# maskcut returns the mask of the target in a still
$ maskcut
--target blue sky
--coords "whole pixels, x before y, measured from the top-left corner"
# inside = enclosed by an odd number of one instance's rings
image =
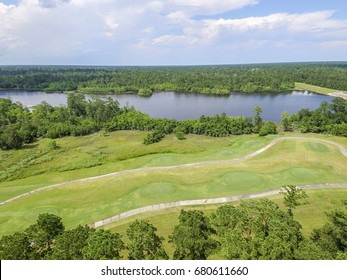
[[[227,64],[277,62],[316,61],[347,61],[347,2],[343,0],[318,1],[314,0],[177,0],[135,0],[129,1],[117,0],[0,0],[0,64],[61,64],[88,65],[170,65]]]

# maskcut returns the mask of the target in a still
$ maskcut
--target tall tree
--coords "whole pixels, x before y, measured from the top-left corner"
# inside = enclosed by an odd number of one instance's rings
[[[12,235],[7,236],[3,236],[0,240],[0,259],[3,260],[27,260],[31,259],[32,255],[32,250],[29,238],[26,234],[17,232]]]
[[[281,115],[281,120],[284,131],[289,131],[291,130],[290,119],[289,121],[289,116],[288,112],[283,112]]]
[[[49,259],[62,260],[83,260],[83,250],[87,245],[88,237],[96,231],[88,226],[83,226],[79,225],[77,228],[65,231],[60,235],[56,239],[53,246],[52,250],[48,257]]]
[[[159,237],[156,233],[157,229],[151,224],[147,221],[143,220],[137,220],[132,223],[126,231],[129,241],[126,246],[129,252],[129,260],[149,260],[168,259],[168,256],[163,247],[162,242],[164,239],[163,237]]]
[[[80,93],[80,94],[69,93],[67,99],[67,107],[69,111],[72,116],[85,116],[86,114],[86,107],[87,103],[84,95]]]
[[[207,259],[207,257],[213,253],[216,248],[218,243],[210,237],[215,232],[211,226],[209,220],[202,211],[195,210],[191,210],[187,211],[181,210],[179,218],[179,224],[175,226],[174,230],[171,236],[169,236],[169,242],[175,246],[174,259],[184,260],[182,259],[202,260]]]
[[[294,259],[294,251],[299,245],[303,238],[300,231],[301,227],[290,215],[280,210],[276,204],[266,199],[262,199],[257,201],[243,201],[238,208],[228,205],[221,207],[210,217],[216,230],[221,244],[220,249],[224,258],[229,259]]]
[[[328,221],[323,227],[319,229],[315,229],[312,234],[312,240],[317,244],[324,250],[330,253],[335,257],[340,254],[340,255],[347,254],[347,212],[342,210],[338,209],[327,214]]]
[[[25,232],[28,236],[32,247],[34,252],[34,258],[41,259],[45,258],[47,254],[51,251],[52,245],[56,237],[64,232],[64,226],[61,220],[63,220],[59,216],[52,214],[47,213],[39,215],[36,223],[27,228]]]
[[[86,260],[117,260],[121,258],[121,254],[120,253],[125,247],[120,235],[117,233],[112,233],[111,231],[107,230],[100,229],[95,231],[94,233],[90,235],[87,241],[87,246],[84,247],[83,252],[83,258]]]
[[[305,191],[293,185],[286,185],[281,192],[284,196],[284,205],[288,207],[288,214],[293,215],[292,211],[298,206],[309,203],[307,201],[308,196]]]
[[[253,111],[254,115],[253,116],[254,129],[255,131],[253,132],[259,132],[262,124],[262,120],[261,115],[263,112],[263,111],[262,107],[258,106],[256,106]]]
[[[3,127],[0,127],[1,128],[0,135],[0,148],[4,150],[13,149],[18,149],[22,147],[24,141],[22,137],[19,132],[19,127],[20,126],[11,124],[12,125],[7,125]]]

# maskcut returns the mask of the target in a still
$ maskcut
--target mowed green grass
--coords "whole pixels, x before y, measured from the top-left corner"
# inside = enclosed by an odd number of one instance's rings
[[[341,207],[341,199],[346,198],[347,196],[347,189],[318,189],[314,190],[305,190],[309,197],[308,200],[308,204],[300,206],[294,210],[294,217],[302,226],[302,232],[306,237],[310,236],[313,229],[322,227],[327,221],[326,213],[327,213]],[[178,219],[181,209],[188,210],[201,210],[208,216],[217,209],[221,205],[208,205],[206,206],[180,207],[163,210],[156,212],[149,212],[123,219],[103,227],[104,228],[121,234],[126,241],[126,230],[132,222],[138,219],[142,219],[149,220],[157,229],[157,234],[164,237],[164,247],[171,257],[172,257],[174,249],[171,244],[168,243],[168,236],[173,232],[174,226],[178,224]],[[282,210],[287,211],[283,204],[283,195],[268,196],[267,199],[271,200],[278,204]],[[229,204],[236,206],[240,203],[238,202],[231,203]],[[220,256],[216,255],[211,258],[221,258]]]
[[[229,196],[259,192],[271,189],[276,189],[287,184],[299,185],[321,183],[347,182],[347,158],[342,155],[334,145],[301,139],[283,140],[265,152],[247,161],[236,163],[207,164],[203,165],[165,170],[140,171],[135,173],[130,173],[79,183],[75,183],[44,191],[19,199],[1,207],[0,218],[1,235],[20,230],[35,222],[38,214],[46,212],[54,213],[63,217],[67,228],[75,227],[79,224],[85,224],[139,207],[165,202],[193,199]],[[251,139],[244,135],[241,147],[249,142],[251,146],[257,138]],[[346,147],[346,139],[330,137],[330,141],[343,142]]]
[[[0,202],[7,199],[43,186],[94,176],[105,174],[117,171],[149,166],[164,166],[219,159],[238,158],[262,147],[272,140],[273,136],[263,138],[256,135],[215,138],[196,135],[187,135],[186,140],[181,141],[172,135],[166,136],[161,142],[146,146],[142,142],[147,132],[133,131],[118,131],[120,132],[109,133],[107,137],[99,133],[83,137],[68,137],[55,140],[60,148],[56,150],[49,149],[50,139],[43,139],[18,151],[0,151]]]
[[[344,91],[328,88],[321,87],[304,83],[295,82],[295,89],[300,90],[305,90],[313,92],[322,94],[326,94],[336,92],[342,92],[347,93],[346,91]]]

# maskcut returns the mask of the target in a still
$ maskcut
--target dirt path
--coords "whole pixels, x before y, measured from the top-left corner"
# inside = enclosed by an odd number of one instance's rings
[[[235,162],[239,162],[247,160],[269,149],[280,141],[293,139],[314,141],[321,142],[333,145],[337,147],[343,156],[347,157],[347,152],[345,148],[341,145],[331,141],[316,138],[302,137],[283,137],[274,140],[270,143],[264,147],[260,149],[245,156],[239,158],[227,160],[219,160],[199,162],[179,165],[159,167],[146,167],[128,170],[124,170],[106,174],[102,175],[85,178],[51,185],[33,190],[29,192],[19,195],[4,201],[0,202],[0,206],[4,205],[11,202],[35,193],[37,193],[45,190],[62,186],[70,184],[77,183],[94,180],[102,178],[131,173],[142,171],[165,170],[183,168],[202,165],[215,164]]]
[[[185,206],[200,205],[216,204],[220,204],[238,201],[248,199],[252,199],[265,197],[278,194],[283,190],[278,189],[264,192],[242,195],[209,199],[189,200],[165,203],[147,206],[135,209],[125,212],[118,214],[114,216],[97,221],[89,225],[90,227],[97,228],[109,224],[113,222],[139,214],[147,212],[152,212],[172,208]],[[337,188],[347,188],[347,183],[343,184],[321,184],[311,185],[297,186],[302,189]]]

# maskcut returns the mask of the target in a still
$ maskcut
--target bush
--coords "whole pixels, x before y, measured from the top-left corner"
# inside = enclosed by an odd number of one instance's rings
[[[7,125],[2,128],[0,134],[0,148],[4,150],[14,149],[18,149],[22,147],[23,143],[23,139],[19,134],[17,126],[13,125]]]
[[[142,88],[138,91],[138,95],[144,97],[150,97],[152,94],[153,93],[151,89],[147,88]]]
[[[57,144],[55,140],[51,140],[53,141],[49,142],[48,147],[49,145],[49,149],[54,150],[56,150],[60,148],[58,144]]]
[[[156,130],[157,131],[154,131],[150,133],[148,133],[144,139],[143,143],[146,145],[147,145],[158,142],[163,138],[164,138],[165,134],[161,132]]]
[[[277,128],[275,123],[270,121],[269,122],[265,122],[262,126],[259,132],[259,136],[265,136],[269,134],[277,134]]]
[[[178,127],[177,127],[174,132],[175,132],[175,134],[176,138],[180,140],[184,140],[185,138],[185,134],[182,128]]]

